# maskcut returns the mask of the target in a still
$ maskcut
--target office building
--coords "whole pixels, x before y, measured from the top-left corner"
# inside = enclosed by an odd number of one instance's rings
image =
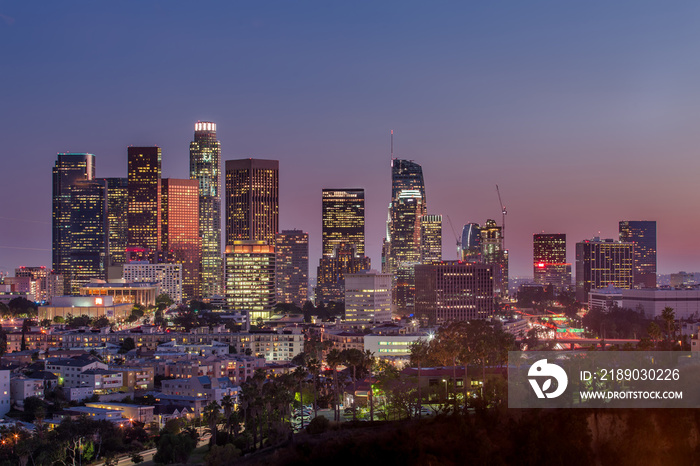
[[[161,149],[156,146],[151,147],[128,147],[128,203],[127,222],[128,226],[127,245],[131,247],[145,248],[155,252],[161,248]]]
[[[322,252],[326,257],[333,253],[335,246],[342,244],[354,244],[356,248],[356,254],[365,255],[365,202],[364,189],[322,189]]]
[[[250,159],[226,160],[226,246],[232,246],[237,241],[264,241],[269,245],[274,245],[279,223],[279,162],[275,160]]]
[[[163,179],[161,185],[162,216],[161,225],[162,251],[166,251],[171,257],[165,260],[182,265],[182,299],[189,301],[202,296],[200,267],[202,260],[202,240],[200,236],[199,207],[199,184],[197,180],[170,179]]]
[[[201,296],[208,297],[222,294],[221,237],[221,148],[216,133],[217,128],[215,122],[195,122],[194,140],[190,143],[190,178],[199,182],[199,233],[201,240],[202,259],[201,264]]]
[[[308,294],[309,246],[309,239],[308,234],[300,230],[284,230],[276,235],[275,247],[276,255],[276,289],[278,303],[292,303],[300,307],[308,300]]]
[[[682,319],[697,322],[700,317],[700,290],[696,289],[672,290],[661,290],[644,288],[642,289],[626,289],[622,290],[622,307],[640,312],[648,319],[658,319],[662,317],[663,310],[667,307],[673,308],[676,320]]]
[[[30,290],[24,291],[34,295],[36,301],[41,302],[50,302],[56,296],[60,296],[64,294],[63,285],[63,276],[58,274],[44,266],[32,267],[21,266],[15,269],[15,277],[20,278],[27,278],[30,282]],[[5,284],[9,284],[8,279],[12,277],[5,277]],[[24,290],[15,290],[19,292]]]
[[[166,294],[171,298],[174,303],[179,304],[183,302],[183,265],[179,263],[167,264],[133,263],[123,265],[123,278],[128,283],[157,283],[157,295]]]
[[[351,274],[370,269],[371,263],[369,257],[357,254],[355,244],[337,244],[330,256],[325,255],[321,257],[317,271],[317,285],[315,291],[315,298],[317,303],[342,302],[345,297],[345,278],[346,274]]]
[[[225,297],[228,308],[232,310],[248,310],[250,322],[254,322],[259,318],[267,319],[276,303],[275,272],[275,246],[268,244],[263,240],[238,240],[226,247],[224,259],[225,273]]]
[[[566,234],[535,234],[533,237],[533,261],[534,283],[542,285],[553,285],[556,293],[560,293],[571,286],[571,263],[567,263],[566,258]]]
[[[634,244],[617,241],[610,239],[601,240],[597,237],[576,244],[576,299],[582,303],[588,303],[588,293],[592,290],[605,288],[611,285],[616,288],[629,289],[633,287],[634,269]]]
[[[414,305],[414,294],[415,288],[413,267],[421,262],[421,217],[427,214],[427,203],[422,168],[419,164],[410,161],[393,158],[392,152],[392,195],[389,207],[386,236],[382,250],[382,272],[394,275],[394,281],[392,287],[392,303],[396,312],[401,313],[412,313]]]
[[[128,209],[128,178],[106,178],[107,188],[107,197],[109,258],[107,262],[108,267],[116,267],[122,265],[126,262],[125,252],[127,247],[128,231],[127,217]]]
[[[657,246],[656,221],[619,221],[619,237],[620,241],[625,242],[634,243],[634,287],[637,288],[643,287],[652,288],[656,287],[656,283],[657,261],[656,256]]]
[[[442,215],[425,215],[420,217],[421,239],[421,264],[440,262],[442,259]]]
[[[423,264],[415,266],[415,283],[416,289],[415,314],[425,325],[441,325],[447,322],[490,318],[494,313],[494,290],[493,265],[477,264],[472,264],[459,261],[446,261],[439,264]]]
[[[71,187],[80,181],[89,181],[95,178],[95,155],[86,153],[59,153],[52,171],[53,180],[52,195],[52,267],[54,271],[64,277],[64,289],[62,294],[70,294],[71,287],[70,274],[70,255],[72,246],[71,239]]]
[[[106,184],[104,180],[77,181],[70,189],[71,194],[70,199],[70,245],[68,276],[71,294],[78,294],[80,287],[94,279],[106,279],[106,263],[108,259],[107,216],[107,207]]]
[[[371,324],[387,322],[391,321],[392,314],[391,307],[391,290],[392,278],[391,274],[385,274],[373,270],[357,273],[349,273],[345,275],[345,319],[347,323],[363,327],[367,327]]]
[[[493,270],[494,282],[494,292],[496,296],[504,296],[508,294],[509,272],[508,251],[503,248],[503,239],[504,241],[502,226],[498,226],[494,220],[488,219],[484,225],[480,228],[481,241],[481,261],[485,264],[494,266]]]

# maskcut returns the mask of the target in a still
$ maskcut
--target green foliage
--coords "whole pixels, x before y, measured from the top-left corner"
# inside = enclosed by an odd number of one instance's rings
[[[318,416],[311,420],[311,421],[307,427],[307,432],[310,434],[320,434],[325,432],[329,430],[330,426],[330,422],[327,417],[322,416]]]
[[[208,454],[205,458],[205,466],[226,466],[231,464],[241,455],[241,451],[232,444],[229,443],[224,446],[220,446],[214,445]]]
[[[620,308],[614,308],[607,312],[596,309],[592,309],[583,317],[582,322],[584,326],[600,337],[630,339],[643,337],[646,329],[650,321],[643,314],[630,309]]]
[[[127,353],[127,352],[136,348],[135,342],[133,338],[132,337],[128,337],[123,340],[123,341],[118,352],[121,354]]]
[[[164,310],[171,306],[174,303],[170,296],[164,293],[162,293],[156,297],[155,303],[158,310]]]
[[[195,441],[188,435],[184,433],[177,434],[165,433],[159,437],[157,452],[154,457],[154,462],[163,464],[186,463],[190,455],[196,446]]]
[[[103,316],[96,319],[92,322],[92,326],[95,328],[101,328],[110,326],[110,320],[105,316]]]
[[[10,300],[7,307],[10,315],[14,317],[23,316],[29,317],[33,317],[37,315],[38,311],[38,307],[36,303],[30,301],[23,297],[17,297]]]

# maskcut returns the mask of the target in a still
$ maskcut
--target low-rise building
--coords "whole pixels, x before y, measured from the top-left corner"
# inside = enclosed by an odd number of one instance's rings
[[[673,308],[676,319],[691,319],[696,320],[700,319],[700,289],[676,289],[672,290],[656,289],[631,289],[622,291],[622,307],[634,310],[644,314],[648,318],[653,319],[662,315],[663,310],[667,307]]]
[[[162,380],[162,393],[168,395],[190,396],[200,398],[206,400],[205,405],[210,402],[214,401],[220,404],[225,396],[230,396],[234,399],[234,403],[238,404],[238,394],[241,388],[234,384],[231,380],[226,377],[213,378],[206,376],[202,376],[185,379]]]
[[[347,349],[357,349],[364,352],[364,342],[365,334],[361,332],[355,332],[339,330],[330,330],[326,329],[323,333],[322,338],[332,344],[334,349],[338,349],[340,351]]]
[[[109,410],[121,412],[122,417],[131,421],[136,421],[146,424],[150,424],[154,419],[154,406],[136,405],[123,403],[101,402],[91,402],[86,403],[86,407],[107,409]]]
[[[70,358],[50,359],[46,360],[46,370],[57,376],[59,381],[59,386],[70,388],[85,387],[81,374],[87,370],[101,369],[105,370],[109,367],[94,356],[89,355],[87,356],[78,356]]]
[[[27,398],[32,396],[42,398],[44,397],[44,381],[41,379],[35,379],[22,376],[18,376],[16,377],[12,377],[10,381],[11,392],[11,402],[16,404],[21,407],[24,405],[24,400]]]

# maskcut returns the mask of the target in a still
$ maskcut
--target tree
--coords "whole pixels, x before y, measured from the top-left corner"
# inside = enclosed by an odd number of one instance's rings
[[[95,328],[101,328],[110,326],[110,319],[105,316],[103,316],[98,318],[93,321],[92,326]]]
[[[186,463],[191,453],[194,449],[196,445],[195,441],[191,437],[185,433],[176,434],[166,433],[161,435],[158,441],[158,448],[153,460],[157,463],[167,464],[178,463]]]
[[[673,308],[669,307],[665,307],[662,311],[662,320],[664,321],[666,329],[666,335],[669,342],[669,349],[671,349],[672,345],[675,340],[675,332],[676,328],[675,319],[675,313]]]
[[[133,338],[132,337],[128,337],[124,339],[118,352],[121,354],[127,353],[127,352],[136,348],[135,342]]]
[[[651,339],[652,341],[656,342],[662,339],[662,332],[659,326],[655,322],[651,322],[647,327],[647,333]]]
[[[207,421],[209,425],[209,429],[211,434],[210,445],[215,445],[217,436],[217,425],[219,421],[220,415],[220,406],[215,401],[211,401],[204,409],[204,417]]]
[[[234,463],[236,459],[241,455],[241,451],[232,444],[229,443],[224,446],[220,446],[214,445],[208,454],[205,458],[205,466],[227,466]]]
[[[328,354],[326,359],[328,364],[333,372],[334,396],[333,402],[334,410],[334,421],[340,421],[339,400],[339,392],[337,372],[337,367],[343,363],[344,358],[340,351],[336,349],[332,349]]]
[[[162,293],[156,297],[155,303],[158,310],[164,310],[171,306],[174,303],[170,296],[165,293]]]

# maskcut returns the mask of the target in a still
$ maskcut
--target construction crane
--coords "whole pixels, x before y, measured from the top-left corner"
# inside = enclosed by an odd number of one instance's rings
[[[460,252],[461,246],[461,241],[455,230],[450,218],[449,215],[446,215],[447,218],[454,236],[455,237],[458,259],[459,260],[461,260],[461,256]]]
[[[503,249],[505,249],[505,219],[507,212],[506,208],[501,199],[500,191],[498,186],[496,183],[496,187],[498,198],[499,204],[501,208],[502,214],[502,233],[501,233],[503,240],[502,239]]]

